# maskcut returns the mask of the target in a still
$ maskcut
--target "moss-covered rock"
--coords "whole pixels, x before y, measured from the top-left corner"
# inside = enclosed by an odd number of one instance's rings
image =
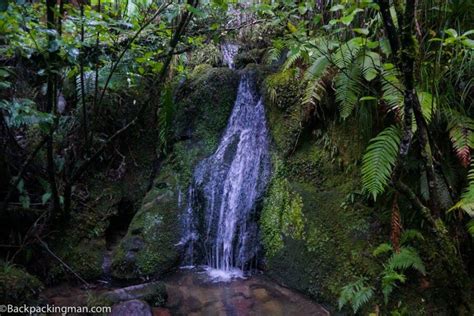
[[[31,304],[36,302],[39,294],[43,287],[43,284],[34,276],[30,274],[23,269],[19,267],[5,263],[0,263],[0,299],[3,304],[13,304],[17,306],[24,304]]]
[[[358,201],[356,192],[360,190],[357,161],[363,147],[360,138],[353,131],[352,122],[347,121],[342,124],[330,123],[318,123],[311,105],[302,103],[303,88],[300,81],[296,80],[292,69],[266,77],[264,88],[268,122],[273,142],[273,153],[280,166],[273,174],[271,184],[264,201],[264,207],[261,219],[262,237],[266,249],[266,266],[268,274],[282,283],[308,294],[318,300],[335,306],[342,287],[359,275],[374,276],[376,267],[370,254],[370,243],[377,244],[376,237],[369,229],[374,222],[370,208]],[[296,224],[288,226],[281,225],[282,219],[286,217],[285,223],[304,221],[304,233],[294,235]],[[296,211],[301,207],[301,215]]]
[[[178,199],[176,181],[171,178],[167,178],[157,184],[144,198],[142,206],[131,222],[127,234],[122,240],[114,253],[112,264],[112,275],[117,278],[122,279],[133,279],[143,276],[147,276],[160,275],[174,267],[178,263],[179,255],[175,246],[179,239],[179,234],[180,230],[178,218],[179,211],[178,206]]]
[[[265,49],[250,49],[252,50],[244,51],[236,55],[234,59],[234,62],[236,69],[240,69],[244,68],[247,64],[257,64],[261,63],[265,52]]]

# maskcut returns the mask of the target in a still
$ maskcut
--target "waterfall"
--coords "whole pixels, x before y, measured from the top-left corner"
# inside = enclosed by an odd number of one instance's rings
[[[263,194],[270,174],[270,159],[268,149],[268,136],[263,103],[255,88],[252,74],[244,74],[241,79],[236,100],[225,131],[215,152],[209,157],[200,162],[194,171],[192,184],[187,192],[187,204],[183,218],[184,233],[180,245],[185,247],[185,264],[190,265],[201,263],[207,264],[210,275],[223,280],[242,275],[251,261],[255,259],[259,249],[257,215],[256,203]],[[196,250],[201,249],[201,262],[193,262]]]
[[[223,63],[229,67],[229,68],[234,69],[235,66],[234,62],[234,58],[237,53],[238,53],[239,47],[238,45],[234,44],[226,43],[228,44],[221,45],[221,51],[223,58]]]

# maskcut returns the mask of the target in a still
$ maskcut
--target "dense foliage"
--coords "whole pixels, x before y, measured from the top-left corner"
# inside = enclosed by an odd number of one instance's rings
[[[474,146],[474,28],[474,4],[467,0],[391,1],[387,0],[295,1],[172,1],[74,1],[18,2],[0,0],[0,208],[1,228],[2,282],[12,287],[8,274],[16,275],[32,265],[32,258],[40,253],[56,256],[47,245],[62,228],[70,226],[82,214],[88,214],[90,180],[99,174],[113,182],[120,182],[133,162],[127,161],[131,143],[146,142],[152,153],[142,195],[151,190],[156,177],[163,183],[171,181],[158,171],[163,160],[176,167],[177,182],[188,182],[195,153],[181,147],[180,141],[190,138],[184,126],[194,114],[204,121],[225,121],[218,109],[213,114],[192,108],[200,106],[205,109],[209,100],[203,95],[200,105],[177,102],[183,93],[195,100],[192,83],[206,77],[213,66],[222,66],[219,44],[228,41],[241,43],[241,52],[235,62],[238,68],[255,63],[266,104],[275,152],[272,177],[259,219],[265,253],[269,259],[280,254],[287,240],[305,240],[309,254],[324,241],[319,227],[308,227],[302,195],[288,178],[299,178],[312,185],[321,159],[311,152],[300,162],[294,152],[315,135],[327,161],[341,169],[357,185],[345,200],[342,209],[363,205],[384,229],[383,244],[370,245],[374,269],[355,271],[344,286],[337,288],[339,308],[348,312],[403,313],[404,294],[440,286],[448,291],[449,313],[472,313],[474,246],[474,162],[471,157]],[[363,150],[353,150],[347,159],[330,131],[335,126],[357,136]],[[207,142],[206,147],[214,147],[216,130],[195,132]],[[18,296],[28,301],[36,290],[21,286]],[[154,258],[144,271],[156,271]],[[25,278],[41,285],[35,276],[27,274]],[[100,215],[85,221],[100,221]],[[443,279],[435,272],[443,270]]]

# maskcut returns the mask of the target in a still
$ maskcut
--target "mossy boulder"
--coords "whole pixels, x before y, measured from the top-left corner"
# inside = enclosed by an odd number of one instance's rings
[[[115,278],[122,279],[133,279],[143,276],[153,276],[160,275],[168,271],[177,265],[179,261],[179,254],[175,246],[179,239],[180,230],[178,216],[179,212],[178,205],[178,193],[175,181],[159,182],[144,198],[142,206],[131,222],[127,234],[122,240],[114,252],[112,264],[112,274]]]
[[[43,287],[43,285],[38,279],[21,268],[13,265],[2,263],[0,267],[0,296],[1,304],[12,304],[16,305],[27,304],[32,304],[37,302],[38,296]]]
[[[244,68],[247,64],[258,64],[262,62],[263,57],[265,53],[265,49],[260,49],[256,48],[246,51],[244,51],[236,55],[234,59],[234,62],[236,69],[240,69]]]

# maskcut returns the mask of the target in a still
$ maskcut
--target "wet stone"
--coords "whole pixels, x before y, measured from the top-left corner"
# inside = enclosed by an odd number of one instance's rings
[[[123,302],[113,306],[112,309],[111,316],[127,316],[131,315],[138,316],[153,316],[152,311],[150,306],[146,303],[142,301],[138,300],[132,300]]]

